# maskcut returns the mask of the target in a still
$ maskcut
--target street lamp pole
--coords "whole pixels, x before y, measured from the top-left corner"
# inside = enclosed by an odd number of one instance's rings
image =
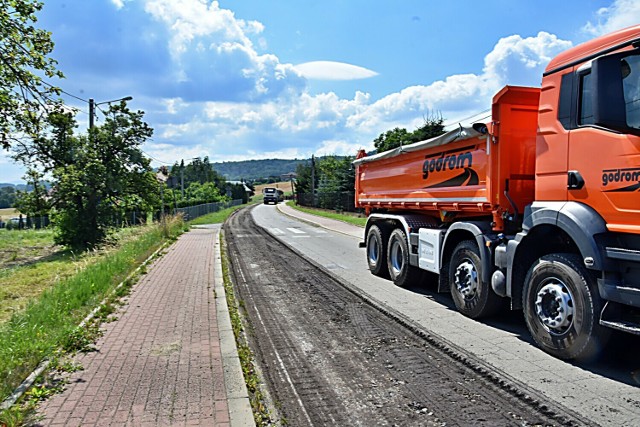
[[[99,105],[105,104],[122,101],[129,101],[133,99],[130,95],[126,97],[109,101],[99,102],[101,103],[95,103],[94,99],[92,98],[89,99],[89,129],[93,129],[94,127],[95,107]]]

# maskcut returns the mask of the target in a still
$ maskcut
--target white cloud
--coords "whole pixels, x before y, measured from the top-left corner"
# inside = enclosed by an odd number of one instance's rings
[[[361,130],[373,128],[401,126],[413,128],[421,124],[423,117],[435,112],[442,114],[445,120],[478,112],[489,108],[492,97],[504,84],[538,86],[540,81],[543,69],[553,56],[571,46],[571,42],[559,39],[554,35],[541,31],[536,37],[523,38],[517,34],[499,40],[492,51],[485,56],[484,67],[482,74],[461,74],[453,75],[425,86],[412,86],[378,100],[367,108],[349,117],[346,124],[350,128]]]
[[[326,61],[313,61],[295,65],[294,69],[307,79],[326,80],[354,80],[370,78],[379,75],[376,72],[359,66],[340,62]]]
[[[230,10],[220,8],[218,2],[209,3],[205,0],[146,0],[145,10],[165,25],[170,35],[169,48],[179,70],[181,89],[190,88],[192,96],[182,95],[182,101],[167,101],[164,110],[170,114],[187,109],[192,113],[187,123],[170,123],[158,126],[156,134],[162,138],[189,141],[205,141],[212,151],[232,153],[234,148],[250,153],[259,153],[269,149],[269,144],[277,144],[285,150],[300,147],[302,152],[331,148],[345,150],[351,149],[335,142],[340,141],[350,145],[368,143],[381,132],[396,126],[413,129],[432,113],[440,113],[446,119],[463,117],[489,108],[492,96],[505,84],[538,86],[544,66],[557,53],[569,47],[572,43],[545,32],[529,37],[514,35],[499,40],[492,51],[486,55],[481,73],[456,74],[427,85],[412,86],[372,102],[370,95],[358,91],[352,99],[339,98],[334,92],[312,95],[306,91],[305,78],[344,80],[367,78],[377,75],[374,71],[351,64],[327,61],[315,61],[297,65],[283,64],[274,54],[258,54],[250,37],[262,35],[264,27],[260,22],[239,20]]]
[[[119,9],[123,8],[124,4],[124,0],[111,0],[111,1],[117,9]]]
[[[144,10],[156,20],[164,24],[169,40],[167,48],[173,62],[174,73],[173,79],[177,84],[177,92],[187,100],[208,100],[259,101],[302,91],[307,83],[290,64],[281,64],[275,55],[257,53],[251,38],[259,36],[264,30],[264,25],[257,21],[248,21],[236,18],[233,12],[227,9],[222,9],[216,0],[210,3],[206,0],[146,0]],[[258,45],[266,45],[258,37]]]
[[[173,141],[178,145],[189,147],[197,140],[197,150],[209,151],[211,159],[249,159],[281,157],[307,157],[313,154],[355,154],[359,148],[373,149],[373,139],[382,132],[397,126],[413,129],[422,124],[424,118],[432,114],[441,114],[446,120],[463,118],[490,108],[493,95],[505,84],[539,85],[540,77],[547,62],[556,54],[572,44],[547,33],[540,33],[534,37],[509,36],[499,40],[492,51],[486,55],[482,72],[478,74],[457,74],[424,86],[412,86],[374,101],[369,94],[358,92],[350,99],[341,98],[334,93],[312,94],[303,92],[294,97],[283,96],[258,102],[212,101],[183,106],[181,112],[189,111],[191,119],[186,122],[165,124],[156,127],[156,134],[159,138]],[[170,111],[170,107],[181,105],[178,101],[172,101],[164,106]],[[257,72],[252,68],[246,72]]]
[[[169,99],[165,99],[161,101],[166,108],[166,112],[172,115],[176,115],[177,114],[186,107],[189,106],[180,98],[171,98]]]
[[[536,37],[523,38],[518,35],[514,35],[500,39],[492,51],[485,58],[484,74],[488,78],[497,78],[503,81],[509,77],[509,84],[530,84],[531,78],[535,76],[539,81],[541,77],[540,68],[544,66],[558,53],[572,46],[572,42],[559,39],[556,35],[540,31]]]
[[[615,0],[610,7],[602,8],[597,11],[596,16],[596,22],[589,22],[582,28],[587,34],[596,36],[604,34],[640,23],[640,2],[636,0]]]
[[[364,148],[362,144],[358,143],[354,143],[343,140],[326,140],[321,142],[320,146],[316,149],[314,154],[318,156],[331,155],[345,155],[354,156],[356,152],[360,149]]]

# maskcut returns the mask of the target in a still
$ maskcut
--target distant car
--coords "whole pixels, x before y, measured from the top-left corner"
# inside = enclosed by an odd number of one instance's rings
[[[263,200],[264,204],[268,204],[270,203],[277,204],[280,198],[278,189],[273,187],[267,187],[263,189]]]

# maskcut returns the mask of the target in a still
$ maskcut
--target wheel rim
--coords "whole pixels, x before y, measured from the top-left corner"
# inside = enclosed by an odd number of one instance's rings
[[[539,320],[550,333],[561,334],[565,332],[572,326],[574,313],[573,297],[568,287],[560,280],[556,278],[550,278],[543,283],[536,296],[535,306],[536,314]]]
[[[479,285],[478,282],[478,275],[474,264],[470,260],[466,260],[457,267],[455,275],[455,286],[459,293],[466,299],[471,299],[475,297],[477,293]]]
[[[398,241],[394,239],[391,245],[390,256],[390,260],[391,266],[395,276],[398,276],[402,270],[404,262],[402,248]]]
[[[379,246],[377,240],[373,236],[369,238],[368,252],[368,256],[370,263],[375,264],[373,265],[377,264],[379,257]]]

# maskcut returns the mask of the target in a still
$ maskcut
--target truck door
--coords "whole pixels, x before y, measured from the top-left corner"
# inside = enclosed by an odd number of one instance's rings
[[[626,54],[618,54],[579,68],[575,75],[577,90],[576,104],[577,114],[576,127],[570,131],[567,180],[568,200],[585,203],[600,213],[605,220],[610,231],[616,231],[640,233],[640,53],[632,51]]]

